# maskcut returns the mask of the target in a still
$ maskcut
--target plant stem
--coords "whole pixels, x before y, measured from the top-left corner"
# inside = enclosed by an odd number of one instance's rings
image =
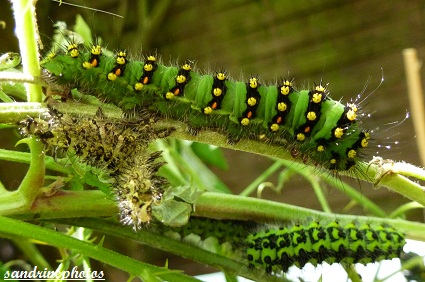
[[[37,27],[37,22],[35,14],[35,0],[16,0],[12,1],[15,19],[15,25],[16,23],[15,31],[19,40],[20,53],[22,60],[23,70],[24,74],[28,74],[34,77],[39,77],[41,71],[39,61],[38,59],[39,55],[37,41],[39,39]],[[41,86],[36,84],[26,84],[28,98],[27,102],[42,102],[42,93]]]
[[[17,102],[11,103],[0,103],[0,123],[12,124],[16,125],[18,121],[24,120],[30,116],[33,117],[43,117],[49,114],[48,108],[43,104],[35,102],[27,102],[23,103]]]
[[[100,246],[68,236],[52,230],[13,219],[4,217],[0,217],[0,232],[4,237],[11,238],[21,237],[30,238],[44,242],[57,247],[71,249],[77,252],[127,272],[137,277],[142,273],[147,271],[148,272],[169,281],[198,281],[198,280],[180,273],[173,272],[165,268],[158,267],[143,263]]]
[[[30,138],[25,142],[29,145],[31,152],[31,157],[30,166],[25,176],[18,189],[18,192],[22,194],[26,200],[26,204],[30,205],[34,200],[39,192],[39,188],[40,188],[44,185],[45,167],[43,145],[40,141],[39,143],[35,138]]]
[[[94,217],[105,216],[112,217],[118,215],[118,208],[115,202],[111,199],[109,199],[107,195],[100,191],[60,191],[53,195],[48,197],[40,196],[36,199],[30,208],[22,208],[20,204],[16,207],[12,205],[22,201],[22,196],[16,191],[4,195],[0,195],[0,215],[6,215],[25,220],[29,220],[35,218],[45,219],[54,218],[83,217]]]
[[[96,219],[88,218],[74,219],[70,218],[63,222],[73,225],[81,226],[100,231],[104,233],[128,239],[133,239],[149,246],[173,253],[193,260],[202,263],[204,263],[222,270],[229,274],[234,274],[246,277],[255,281],[282,281],[281,278],[270,276],[266,276],[262,271],[248,271],[245,264],[211,252],[202,249],[177,240],[171,240],[170,238],[156,232],[152,232],[147,229],[142,229],[136,232],[129,228],[103,219]]]
[[[257,189],[258,189],[258,187],[261,183],[266,182],[264,181],[283,166],[280,162],[276,161],[256,179],[252,182],[238,195],[243,196],[248,196]]]
[[[276,202],[225,194],[205,192],[198,199],[195,204],[194,210],[194,214],[198,216],[222,219],[252,220],[258,222],[274,222],[297,221],[303,221],[309,218],[321,220],[325,219],[331,221],[337,219],[343,221],[363,222],[373,224],[379,224],[386,223],[395,227],[399,230],[406,233],[409,238],[415,239],[425,240],[425,224],[418,223],[397,219],[388,219],[354,215],[332,214]]]
[[[52,268],[42,254],[33,243],[26,239],[18,238],[20,239],[14,239],[13,241],[16,246],[22,251],[22,253],[26,255],[30,261],[32,265],[36,265],[37,266],[41,269],[47,268],[48,270],[52,270]]]
[[[425,188],[403,176],[398,174],[399,173],[421,179],[425,179],[425,170],[409,164],[401,163],[382,164],[378,163],[367,164],[359,161],[354,176],[352,171],[338,173],[369,182],[376,181],[379,185],[384,186],[406,197],[425,206]],[[302,173],[303,169],[307,167],[301,160],[292,158],[289,152],[282,146],[277,146],[253,140],[241,140],[236,144],[229,144],[226,137],[218,132],[208,131],[201,131],[195,136],[189,133],[187,125],[180,121],[168,120],[163,119],[154,124],[155,128],[159,130],[172,128],[176,129],[171,133],[171,137],[214,145],[216,146],[249,152],[270,157],[277,158],[291,164],[291,168],[299,168]],[[100,106],[63,103],[61,104],[56,104],[55,107],[59,112],[89,115],[95,115]],[[31,114],[31,108],[24,113],[20,113],[20,107],[18,106],[11,110],[9,121],[13,118],[15,118],[14,122]],[[118,118],[122,117],[122,112],[115,107],[108,107],[105,104],[103,113],[108,117]],[[382,211],[368,204],[368,208],[373,209],[375,214],[379,215],[383,215]],[[40,109],[36,107],[33,112],[33,116],[40,113]],[[0,104],[0,113],[8,110]],[[4,122],[3,114],[0,118],[0,122]],[[337,181],[332,184],[338,186]],[[319,168],[312,167],[316,170]]]

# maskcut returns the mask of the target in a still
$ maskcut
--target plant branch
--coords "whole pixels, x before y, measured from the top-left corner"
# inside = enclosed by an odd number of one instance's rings
[[[425,240],[425,224],[418,223],[397,219],[390,219],[353,215],[349,215],[326,213],[314,210],[282,203],[253,198],[242,197],[233,195],[205,192],[198,199],[195,204],[194,211],[194,215],[219,219],[252,220],[258,222],[278,222],[304,220],[308,218],[318,219],[319,220],[324,219],[332,221],[336,219],[340,220],[349,221],[380,224],[387,223],[406,233],[411,238],[416,239]]]
[[[133,259],[102,247],[102,246],[83,241],[77,239],[52,230],[13,219],[4,217],[0,217],[0,234],[4,237],[12,239],[19,237],[30,238],[44,242],[57,247],[70,249],[104,263],[123,270],[136,277],[142,274],[149,275],[147,274],[155,275],[169,281],[200,281],[198,280],[183,274],[171,271],[166,268],[153,266]]]
[[[41,71],[39,61],[39,56],[37,40],[39,40],[37,26],[37,22],[35,14],[35,1],[31,0],[15,0],[17,1],[12,1],[15,19],[15,25],[16,23],[15,31],[19,39],[20,54],[22,59],[23,71],[25,75],[29,75],[35,77],[39,77]],[[36,84],[26,84],[28,98],[28,102],[42,102],[42,93],[41,86]]]
[[[153,232],[148,229],[142,229],[137,232],[129,228],[104,219],[98,219],[86,218],[74,219],[70,218],[60,222],[62,222],[73,225],[80,226],[100,231],[103,233],[128,239],[132,239],[152,247],[173,253],[186,258],[215,267],[221,270],[225,270],[226,274],[234,274],[258,281],[282,281],[282,278],[270,276],[266,276],[266,274],[260,271],[249,271],[244,263],[236,261],[218,254],[213,253],[177,240],[172,240],[168,237],[157,232]],[[151,229],[155,229],[154,225]]]

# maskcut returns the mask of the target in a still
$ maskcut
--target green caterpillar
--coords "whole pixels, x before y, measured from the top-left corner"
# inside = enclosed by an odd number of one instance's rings
[[[62,96],[68,95],[69,89],[78,88],[81,92],[91,94],[119,106],[125,111],[132,112],[136,109],[147,109],[164,117],[182,120],[188,123],[193,132],[205,128],[218,130],[227,135],[230,142],[236,142],[244,137],[284,146],[290,151],[293,157],[302,156],[302,160],[333,171],[353,170],[361,155],[361,150],[367,147],[370,139],[370,131],[362,129],[356,121],[359,107],[353,103],[342,104],[331,99],[326,86],[321,83],[315,86],[313,90],[295,90],[293,80],[284,79],[276,85],[262,86],[257,77],[250,77],[247,82],[229,81],[226,71],[219,71],[212,75],[202,75],[193,71],[191,63],[186,61],[180,68],[160,64],[155,56],[150,55],[143,61],[129,60],[125,51],[119,51],[115,57],[104,55],[101,46],[97,45],[86,48],[71,42],[64,52],[50,54],[42,63],[47,81],[54,82],[51,88],[59,88]]]
[[[373,229],[370,225],[366,224],[357,227],[355,223],[349,223],[345,225],[341,225],[337,222],[331,222],[325,226],[321,226],[318,222],[312,222],[306,226],[300,225],[296,225],[290,228],[282,228],[276,229],[272,228],[249,235],[246,240],[247,246],[246,253],[248,262],[251,267],[260,267],[265,269],[268,273],[275,272],[280,270],[286,272],[290,266],[294,265],[301,268],[307,263],[311,263],[315,266],[323,262],[331,264],[336,263],[342,263],[351,264],[356,263],[365,264],[393,258],[399,257],[405,243],[404,236],[402,233],[389,226],[380,225]]]
[[[307,222],[305,225],[299,224],[287,227],[265,226],[260,225],[256,227],[251,223],[213,220],[215,219],[191,218],[188,225],[175,229],[184,239],[189,233],[197,234],[204,240],[210,237],[216,237],[219,243],[230,242],[234,247],[234,251],[247,263],[249,268],[264,269],[268,274],[286,272],[291,266],[304,267],[308,262],[316,266],[324,262],[331,264],[335,263],[350,264],[366,264],[399,257],[405,243],[404,234],[387,225],[379,225],[373,228],[368,224],[360,225],[352,222],[342,225],[335,220],[324,225],[316,221]]]

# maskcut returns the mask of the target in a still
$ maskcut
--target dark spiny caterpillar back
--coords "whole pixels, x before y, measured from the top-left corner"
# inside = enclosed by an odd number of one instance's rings
[[[69,89],[78,88],[81,92],[91,94],[119,106],[125,111],[134,112],[134,109],[147,109],[164,117],[186,121],[194,132],[204,128],[222,131],[232,143],[244,138],[254,139],[286,147],[294,157],[301,155],[304,161],[334,171],[353,170],[361,155],[361,149],[368,147],[370,136],[369,131],[361,128],[356,120],[358,113],[358,106],[353,103],[342,104],[330,98],[327,86],[320,83],[311,90],[295,90],[293,80],[282,79],[277,85],[262,86],[257,77],[250,77],[247,82],[231,81],[225,71],[219,71],[212,75],[202,75],[193,71],[191,62],[186,62],[179,67],[167,66],[159,63],[156,56],[150,55],[143,61],[129,60],[125,51],[119,51],[115,57],[104,55],[100,46],[96,45],[85,48],[71,42],[63,53],[49,55],[42,63],[48,81],[61,85],[65,90],[61,95],[68,95]]]
[[[111,185],[117,200],[122,222],[132,226],[136,230],[151,220],[152,205],[157,205],[161,204],[163,192],[168,187],[168,180],[155,174],[164,163],[157,161],[162,152],[149,152],[146,147],[152,140],[167,135],[167,131],[159,132],[154,130],[151,126],[154,118],[149,114],[139,115],[139,119],[133,121],[122,119],[106,118],[100,109],[95,116],[74,115],[64,114],[51,109],[50,115],[39,118],[29,118],[19,122],[20,131],[23,136],[33,135],[42,140],[48,149],[52,149],[55,153],[66,152],[68,156],[76,156],[78,160],[100,170],[107,181]]]
[[[308,262],[316,266],[324,262],[329,264],[340,263],[349,265],[357,263],[366,264],[399,257],[405,243],[404,234],[387,225],[380,225],[373,227],[368,224],[358,224],[352,222],[342,225],[335,221],[324,224],[314,221],[284,227],[272,226],[236,221],[224,221],[192,217],[187,225],[173,230],[180,233],[182,239],[190,234],[197,234],[204,240],[210,237],[216,237],[219,243],[228,242],[234,246],[234,251],[239,254],[241,260],[245,261],[250,268],[264,269],[268,274],[286,272],[292,266],[303,268]]]

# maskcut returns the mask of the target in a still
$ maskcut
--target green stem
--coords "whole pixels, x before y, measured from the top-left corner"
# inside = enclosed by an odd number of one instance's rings
[[[270,276],[265,276],[265,274],[259,271],[247,271],[245,264],[228,258],[199,248],[180,241],[172,240],[162,234],[154,233],[146,229],[142,229],[136,232],[129,228],[107,220],[87,218],[73,219],[72,218],[61,221],[72,225],[81,226],[99,231],[103,233],[128,239],[133,239],[149,246],[173,253],[186,258],[215,267],[219,269],[225,270],[226,273],[239,275],[259,282],[259,278],[268,279],[268,281],[282,281],[281,278]]]
[[[48,108],[44,104],[35,102],[36,103],[28,102],[23,103],[17,102],[11,103],[0,103],[0,123],[12,124],[16,125],[18,121],[26,119],[30,116],[33,117],[43,117],[49,114]]]
[[[362,282],[362,280],[358,273],[357,272],[354,265],[350,264],[351,265],[343,265],[344,268],[347,273],[349,279],[353,282]]]
[[[425,206],[425,188],[416,182],[411,180],[404,176],[399,174],[400,170],[392,169],[392,167],[397,167],[399,163],[392,163],[392,166],[388,166],[385,164],[376,164],[369,165],[365,163],[358,163],[359,172],[356,176],[360,178],[370,182],[370,179],[375,179],[375,186],[381,186],[386,187],[404,196]],[[425,170],[416,167],[416,172],[421,171],[421,179],[425,174]]]
[[[380,207],[370,200],[364,195],[348,184],[344,182],[342,182],[340,178],[337,178],[330,175],[325,176],[320,178],[329,184],[347,195],[354,200],[366,210],[370,212],[375,216],[386,218],[387,214]],[[315,181],[314,178],[316,174],[314,170],[316,168],[308,167],[303,168],[296,171],[303,176],[308,179],[313,178],[310,182]],[[292,167],[293,163],[287,160],[280,160],[288,167]]]
[[[332,211],[326,198],[323,192],[318,179],[312,172],[312,174],[308,174],[303,171],[304,172],[299,174],[301,174],[305,177],[312,187],[324,212],[331,213]]]
[[[154,126],[158,128],[173,128],[177,129],[169,136],[181,139],[204,143],[226,148],[259,154],[260,155],[281,159],[291,163],[292,168],[298,168],[301,172],[306,166],[301,159],[294,159],[288,150],[282,146],[273,145],[253,140],[241,140],[235,144],[229,144],[225,135],[211,131],[201,131],[195,136],[190,134],[187,125],[182,122],[171,120],[160,120]],[[410,199],[425,205],[425,188],[403,176],[381,165],[370,165],[360,161],[356,167],[356,171],[341,171],[340,174],[370,182],[375,179],[379,179],[379,185],[384,186]],[[421,178],[425,177],[425,170],[416,168],[415,175],[419,175]],[[316,167],[312,166],[315,170],[319,170]]]
[[[423,205],[419,204],[415,202],[410,202],[400,206],[389,215],[389,218],[395,218],[404,215],[409,211],[413,209],[422,209],[424,208]]]
[[[70,249],[104,263],[125,271],[134,276],[139,276],[142,274],[147,272],[169,281],[198,281],[198,280],[182,274],[174,272],[162,267],[158,267],[143,263],[133,259],[97,245],[68,236],[50,229],[45,228],[5,217],[0,217],[0,231],[2,237],[11,238],[21,237],[30,238],[44,242],[57,247]]]
[[[30,164],[32,156],[32,154],[30,153],[15,151],[10,150],[0,149],[0,159],[2,160],[20,163]],[[52,171],[58,172],[66,174],[70,174],[71,170],[67,167],[59,164],[54,158],[49,156],[45,156],[45,162],[46,168]]]
[[[397,219],[388,219],[354,215],[331,214],[309,209],[276,202],[225,194],[205,192],[197,199],[194,209],[194,214],[198,216],[224,219],[253,220],[259,222],[272,222],[297,221],[303,221],[308,218],[323,219],[331,221],[337,219],[343,221],[350,221],[377,224],[387,223],[406,233],[410,238],[414,239],[425,240],[425,224],[418,223]]]
[[[26,142],[29,146],[31,151],[31,157],[30,166],[24,178],[19,187],[18,192],[22,194],[26,200],[26,204],[30,205],[34,200],[39,192],[39,188],[40,188],[44,185],[45,167],[43,145],[40,141],[39,143],[35,138],[31,138],[26,140]]]
[[[53,269],[47,261],[42,254],[33,243],[26,239],[18,238],[20,239],[13,239],[14,244],[22,251],[22,253],[26,255],[30,261],[32,265],[36,265],[37,266],[41,269],[47,268],[49,270],[53,270]]]
[[[39,61],[38,59],[39,55],[37,41],[39,39],[37,27],[37,20],[35,14],[35,0],[16,0],[12,1],[15,19],[15,25],[16,23],[15,31],[19,39],[20,53],[22,60],[23,70],[24,74],[28,74],[34,77],[38,77],[41,72]],[[26,84],[28,96],[28,102],[42,102],[42,93],[41,86],[36,84]]]
[[[19,187],[16,191],[1,193],[0,196],[0,214],[5,213],[16,213],[29,209],[39,192],[39,190],[43,185],[45,172],[43,147],[41,143],[36,141],[34,137],[29,139],[25,139],[25,142],[29,145],[31,152],[30,166],[24,178]],[[2,150],[0,153],[5,153]]]
[[[425,259],[421,256],[416,256],[412,258],[403,263],[401,269],[396,271],[381,279],[375,281],[381,282],[379,281],[385,281],[401,271],[405,270],[409,270],[419,266],[419,267],[423,268],[424,260]]]
[[[243,196],[248,196],[256,190],[260,184],[264,182],[274,173],[282,167],[282,165],[280,162],[276,161],[256,179],[252,182],[238,195]]]
[[[36,218],[44,219],[55,218],[82,217],[91,217],[107,216],[112,217],[118,215],[118,209],[115,201],[109,199],[107,195],[99,191],[59,191],[55,194],[49,197],[39,196],[30,208],[26,208],[16,204],[22,201],[22,196],[15,191],[4,195],[0,193],[0,215],[12,215],[17,218],[25,220]]]
[[[155,125],[156,129],[173,128],[177,129],[171,135],[171,137],[214,145],[216,146],[249,152],[270,157],[277,158],[291,164],[291,168],[296,169],[301,172],[307,167],[298,159],[293,159],[289,152],[282,146],[276,146],[253,140],[242,140],[235,144],[229,144],[225,136],[213,131],[201,131],[196,136],[189,134],[187,125],[182,122],[170,120],[160,120]],[[364,180],[370,183],[371,180],[378,179],[378,184],[384,186],[425,206],[425,188],[392,170],[387,166],[379,164],[368,165],[359,161],[354,176],[352,172],[339,172],[342,174]],[[72,103],[58,104],[54,107],[63,113],[76,113],[88,115],[94,115],[99,107],[91,105],[84,105]],[[104,112],[106,116],[111,117],[120,118],[122,115],[121,111],[114,107],[105,107]],[[15,122],[30,114],[30,110],[24,114],[16,114],[20,112],[19,106],[13,110]],[[410,165],[415,171],[414,176],[423,178],[425,175],[425,170]],[[366,207],[376,214],[385,215],[379,209],[368,203]],[[354,190],[348,189],[345,183],[343,187],[337,181],[333,181],[332,184],[348,191],[354,196]],[[5,110],[0,103],[0,113]],[[4,122],[3,114],[0,118],[0,122]],[[397,168],[397,165],[402,163],[396,163],[392,166]],[[38,109],[33,114],[40,113]],[[360,202],[365,201],[363,196]],[[316,170],[318,168],[312,167]]]

